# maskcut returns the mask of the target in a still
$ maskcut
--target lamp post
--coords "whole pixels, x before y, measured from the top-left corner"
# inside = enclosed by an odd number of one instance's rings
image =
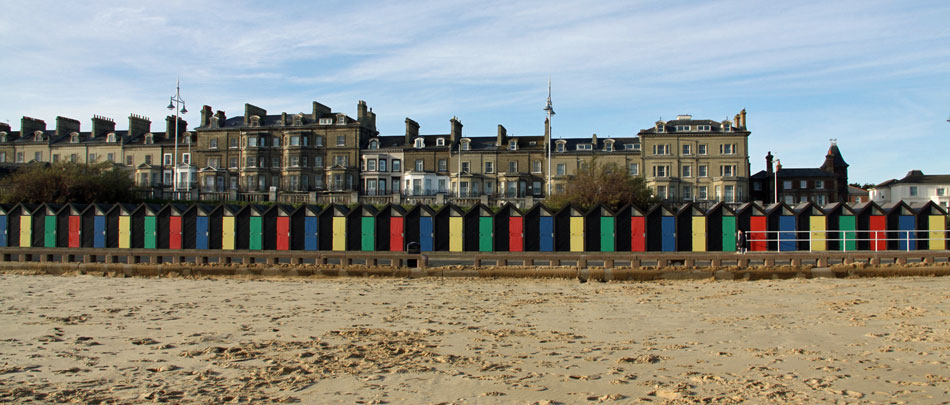
[[[173,190],[176,200],[178,197],[178,168],[177,164],[178,152],[178,137],[179,117],[179,113],[186,114],[185,102],[180,95],[180,79],[176,81],[176,94],[170,97],[170,104],[166,107],[170,110],[175,110],[174,135],[173,177]]]
[[[546,144],[547,150],[547,190],[546,197],[550,197],[552,192],[551,155],[552,146],[551,145],[553,137],[552,117],[555,115],[551,99],[551,81],[549,77],[548,90],[548,94],[546,106],[544,109],[545,113],[546,111],[548,128],[547,127],[548,137]]]

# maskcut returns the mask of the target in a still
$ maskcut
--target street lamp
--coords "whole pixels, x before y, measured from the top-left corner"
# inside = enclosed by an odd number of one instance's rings
[[[176,94],[170,97],[170,104],[166,107],[170,110],[175,110],[174,137],[173,177],[173,190],[176,200],[178,197],[178,168],[177,164],[178,152],[178,137],[179,117],[179,113],[186,114],[185,102],[180,95],[180,79],[176,81]]]
[[[544,109],[547,115],[548,132],[547,147],[547,190],[546,197],[550,197],[552,192],[551,167],[551,144],[553,137],[553,133],[552,118],[555,114],[551,99],[551,81],[549,77],[548,90],[548,94],[546,106]]]

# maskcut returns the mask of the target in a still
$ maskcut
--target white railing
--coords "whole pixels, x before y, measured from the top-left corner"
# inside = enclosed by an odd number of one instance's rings
[[[890,241],[904,242],[904,250],[911,251],[911,241],[919,243],[921,241],[944,241],[944,245],[950,238],[932,238],[928,236],[920,237],[921,233],[925,235],[930,232],[938,232],[946,234],[943,230],[934,231],[924,230],[849,230],[801,231],[771,231],[745,231],[747,248],[751,246],[753,242],[777,242],[777,251],[782,252],[782,242],[791,243],[808,242],[809,251],[813,251],[814,242],[841,242],[841,251],[847,251],[847,242],[871,242],[873,247],[880,242],[886,243]],[[895,238],[879,237],[879,233],[896,233],[904,236]],[[860,233],[870,233],[872,237],[860,238],[856,237]],[[781,234],[790,234],[795,234],[796,238],[783,238]],[[838,234],[838,238],[829,238],[828,234]],[[766,238],[752,237],[760,234],[765,234]],[[888,250],[885,245],[885,249],[870,249],[871,251]],[[808,234],[805,238],[797,237],[802,234]],[[913,238],[910,234],[917,234]],[[853,237],[847,237],[850,233]]]

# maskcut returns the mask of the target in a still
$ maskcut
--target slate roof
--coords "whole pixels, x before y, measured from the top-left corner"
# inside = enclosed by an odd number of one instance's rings
[[[818,168],[783,168],[778,171],[778,178],[790,178],[813,177],[835,177],[834,174]],[[754,179],[764,179],[769,177],[765,170],[761,170],[749,178]]]
[[[921,170],[910,170],[905,176],[905,177],[899,180],[895,179],[891,179],[874,186],[878,188],[890,186],[897,184],[950,184],[950,175],[925,175]]]

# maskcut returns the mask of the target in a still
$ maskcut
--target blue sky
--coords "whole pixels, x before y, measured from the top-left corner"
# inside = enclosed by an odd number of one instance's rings
[[[658,119],[670,119],[679,114],[721,120],[747,108],[752,172],[763,169],[765,152],[772,151],[786,167],[818,167],[831,139],[835,137],[850,168],[851,181],[877,183],[918,168],[929,174],[950,173],[945,155],[950,134],[950,2],[942,1],[654,1],[582,2],[533,1],[332,2],[106,1],[62,2],[1,0],[4,22],[0,27],[0,119],[18,129],[21,115],[42,118],[52,127],[58,114],[78,119],[87,131],[93,114],[114,118],[122,130],[130,113],[149,116],[158,132],[178,75],[193,124],[203,104],[227,111],[228,116],[242,115],[245,101],[273,113],[308,111],[314,99],[355,117],[357,100],[366,100],[378,115],[378,127],[383,135],[402,134],[407,115],[420,123],[422,133],[446,133],[452,116],[460,117],[466,135],[494,135],[499,123],[515,136],[542,134],[547,80],[553,79],[554,137],[632,136]]]

